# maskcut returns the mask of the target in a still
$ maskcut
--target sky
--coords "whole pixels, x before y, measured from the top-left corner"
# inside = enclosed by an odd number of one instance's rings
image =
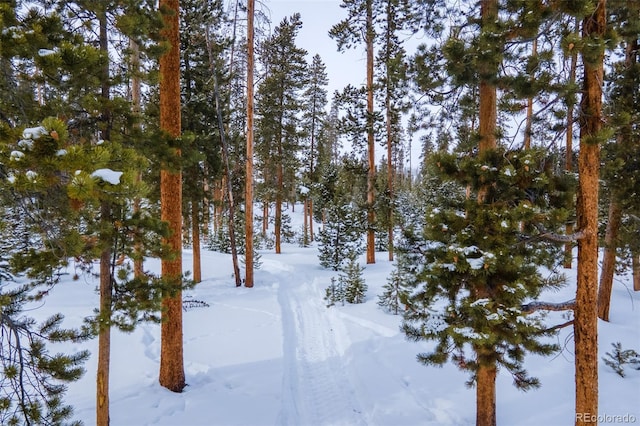
[[[184,310],[184,359],[187,387],[177,395],[158,385],[160,353],[160,325],[148,323],[139,325],[132,333],[112,332],[110,396],[112,426],[162,425],[167,426],[473,426],[475,422],[475,390],[464,385],[469,376],[449,363],[440,368],[418,364],[416,355],[433,347],[433,343],[408,341],[400,329],[401,317],[385,312],[376,304],[393,266],[385,253],[377,253],[377,264],[365,264],[364,255],[359,259],[368,288],[364,304],[327,307],[323,296],[336,272],[319,267],[317,244],[305,248],[286,242],[280,255],[261,249],[261,267],[255,271],[255,286],[251,289],[235,286],[230,255],[202,250],[203,281],[183,296],[209,305]],[[574,364],[572,328],[567,326],[551,341],[562,346],[562,351],[549,357],[527,355],[524,368],[541,380],[541,388],[525,392],[514,389],[512,375],[500,370],[497,380],[497,424],[507,426],[566,426],[574,423]],[[631,291],[631,274],[617,275],[613,287],[610,323],[599,321],[599,406],[602,424],[637,424],[640,420],[638,398],[640,371],[626,368],[627,377],[621,378],[601,360],[617,341],[624,348],[639,351],[640,293]],[[83,275],[75,281],[73,263],[61,277],[62,282],[49,291],[47,296],[25,311],[40,320],[60,311],[65,315],[64,327],[78,325],[98,306],[97,277]],[[56,344],[50,349],[67,353],[87,349],[92,353],[81,380],[70,385],[65,401],[75,407],[75,418],[87,425],[95,424],[95,398],[97,339],[88,342]],[[559,302],[575,297],[575,269],[567,271],[570,285],[558,291],[545,292],[540,300]],[[294,230],[302,229],[301,205],[287,209]],[[551,312],[545,321],[550,325],[566,322],[565,313]],[[183,271],[191,270],[192,251],[183,251]],[[145,268],[159,273],[159,261],[146,260]]]
[[[336,42],[328,36],[328,32],[332,26],[346,18],[346,11],[340,7],[342,0],[302,0],[298,1],[278,0],[267,0],[263,6],[271,12],[272,26],[277,26],[283,19],[297,12],[301,14],[303,25],[298,36],[297,45],[307,50],[309,64],[314,54],[319,54],[326,66],[329,80],[328,94],[330,102],[333,91],[340,90],[348,84],[360,85],[365,83],[366,77],[366,60],[364,47],[356,48],[343,52],[338,52]]]

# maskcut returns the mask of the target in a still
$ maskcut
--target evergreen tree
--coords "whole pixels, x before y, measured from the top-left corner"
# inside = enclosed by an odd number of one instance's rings
[[[296,46],[296,38],[302,22],[298,13],[289,18],[285,18],[274,31],[273,35],[261,44],[260,51],[266,71],[265,77],[258,89],[257,105],[256,150],[265,168],[265,184],[273,186],[275,194],[275,253],[281,253],[282,221],[282,208],[288,190],[295,189],[296,185],[292,180],[298,167],[297,153],[300,145],[301,133],[298,123],[298,115],[302,109],[301,93],[305,86],[307,65],[305,59],[306,51]]]
[[[494,148],[476,156],[436,155],[431,160],[438,168],[442,177],[457,182],[461,189],[469,187],[472,195],[468,199],[446,201],[439,207],[431,208],[426,217],[424,236],[425,244],[414,249],[413,253],[420,258],[414,286],[407,298],[403,329],[411,340],[435,341],[436,345],[432,352],[419,354],[418,361],[428,365],[441,365],[450,360],[461,369],[471,373],[470,382],[478,385],[479,375],[483,366],[492,365],[503,368],[512,374],[515,386],[525,390],[539,385],[538,380],[529,376],[523,366],[525,353],[549,354],[559,348],[544,341],[544,337],[552,334],[537,315],[527,315],[523,310],[524,303],[537,297],[543,289],[560,285],[564,277],[553,275],[544,277],[538,267],[545,266],[553,272],[561,248],[544,239],[545,230],[556,230],[564,223],[571,198],[572,183],[569,175],[555,175],[544,150],[510,151]],[[480,203],[472,196],[483,192]]]
[[[327,94],[326,87],[328,83],[328,79],[326,71],[326,67],[320,56],[316,54],[312,57],[312,62],[309,67],[309,76],[307,86],[304,95],[305,102],[304,125],[308,130],[308,144],[304,162],[308,165],[306,175],[305,184],[314,189],[319,180],[319,175],[318,170],[320,162],[321,143],[324,127],[324,123],[327,114],[325,110],[327,103]],[[310,241],[314,241],[313,220],[313,199],[311,198],[305,212],[308,216]]]
[[[345,262],[351,256],[356,256],[362,253],[363,248],[361,236],[364,224],[363,218],[360,210],[349,204],[343,205],[333,205],[327,208],[327,221],[324,227],[319,234],[319,255],[320,265],[326,268],[330,268],[335,271],[341,270]]]
[[[394,315],[399,315],[403,309],[404,311],[404,305],[409,293],[408,290],[408,285],[411,281],[411,277],[407,270],[407,265],[405,265],[404,257],[398,256],[395,267],[388,278],[386,283],[383,287],[384,290],[382,294],[378,296],[378,305]]]
[[[342,285],[344,289],[344,300],[349,303],[356,304],[363,303],[366,299],[366,294],[368,287],[363,277],[363,269],[358,262],[355,252],[350,252],[349,254],[347,263],[342,267],[342,272],[337,280],[342,281]]]
[[[339,52],[352,48],[355,44],[364,43],[366,53],[366,85],[362,91],[356,90],[345,90],[345,93],[351,92],[351,102],[360,103],[362,98],[358,96],[358,92],[366,92],[366,111],[360,124],[364,129],[360,136],[366,135],[366,147],[368,165],[367,182],[367,263],[375,263],[375,215],[374,211],[375,195],[374,191],[375,179],[375,128],[376,116],[374,112],[374,45],[376,34],[374,23],[374,0],[345,0],[341,6],[347,10],[348,16],[344,20],[333,26],[329,32],[330,36],[336,40]]]
[[[344,305],[345,299],[345,292],[344,283],[341,279],[336,280],[336,278],[332,276],[331,281],[331,285],[325,289],[325,296],[324,300],[326,301],[328,307],[334,306],[338,302]]]
[[[604,250],[598,294],[598,316],[604,320],[609,321],[610,300],[617,257],[624,263],[633,263],[633,253],[640,253],[640,246],[635,237],[628,238],[640,231],[640,223],[629,218],[640,211],[635,193],[640,185],[640,180],[638,159],[640,152],[640,137],[633,124],[640,119],[639,109],[640,105],[640,65],[638,52],[639,46],[638,36],[640,25],[639,7],[614,1],[610,3],[610,20],[620,37],[619,47],[621,60],[613,63],[608,78],[610,82],[605,111],[614,134],[612,140],[603,146],[604,161],[603,176],[603,200],[609,199],[608,217],[604,238]]]

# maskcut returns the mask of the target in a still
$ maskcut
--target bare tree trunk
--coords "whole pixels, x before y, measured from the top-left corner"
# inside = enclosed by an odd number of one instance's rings
[[[593,416],[598,414],[598,351],[597,340],[598,244],[598,199],[600,159],[600,145],[596,142],[602,125],[602,91],[604,50],[595,59],[590,55],[589,60],[584,60],[583,94],[581,99],[579,173],[579,181],[577,211],[577,225],[584,235],[578,242],[577,287],[574,326],[575,352],[576,416],[576,425],[585,425],[590,422],[584,418],[584,413]],[[586,17],[583,22],[583,39],[603,37],[606,29],[606,0],[599,0],[593,15]]]
[[[213,195],[214,199],[213,228],[215,234],[222,229],[223,217],[223,208],[224,200],[223,202],[224,192],[224,176],[219,180],[214,182]]]
[[[96,425],[101,426],[109,426],[109,414],[110,409],[109,398],[110,362],[110,338],[112,310],[111,242],[110,227],[111,209],[108,201],[102,200],[100,208],[100,220],[101,224],[100,239],[102,250],[100,258],[100,271],[99,286],[100,300],[97,373],[96,382]],[[110,140],[111,112],[108,105],[110,98],[110,79],[108,53],[108,34],[106,10],[102,9],[99,14],[99,41],[101,54],[104,55],[105,61],[101,71],[101,98],[104,103],[102,107],[102,115],[103,127],[100,135],[106,141]]]
[[[199,202],[196,200],[192,200],[192,235],[193,257],[192,261],[193,273],[193,279],[195,283],[200,283],[202,280],[201,268],[200,227],[200,215]]]
[[[614,199],[615,195],[614,193],[609,206],[608,221],[605,236],[603,261],[601,270],[600,281],[598,292],[598,317],[605,321],[609,321],[610,302],[616,261],[617,237],[621,223],[622,215],[622,206]]]
[[[161,274],[175,289],[164,296],[161,329],[161,351],[159,381],[162,386],[174,392],[181,392],[185,386],[185,377],[183,359],[182,295],[181,291],[182,283],[182,172],[163,168],[160,175],[160,189],[161,219],[169,224],[171,234],[165,241],[173,252],[173,259],[161,259]],[[159,8],[173,12],[164,15],[165,25],[163,33],[171,48],[160,57],[160,127],[175,139],[181,135],[179,24],[179,0],[159,0]],[[180,156],[179,148],[174,154]]]
[[[283,198],[282,194],[283,188],[283,167],[281,163],[282,159],[282,154],[281,145],[279,142],[278,151],[279,163],[277,166],[277,171],[276,176],[277,186],[275,204],[275,217],[274,221],[275,243],[275,253],[280,254],[281,252],[281,235],[282,231],[281,227],[282,223],[282,208]]]
[[[247,0],[247,105],[247,134],[246,157],[245,207],[245,241],[246,246],[245,253],[245,266],[246,270],[245,281],[245,286],[251,288],[254,284],[253,255],[253,128],[254,90],[253,86],[254,62],[254,28],[255,0]]]
[[[374,45],[373,6],[373,0],[366,0],[366,35],[367,77],[367,129],[368,151],[367,195],[367,238],[366,263],[371,264],[375,263],[375,215],[374,206],[375,198],[374,194],[375,186],[375,142],[373,121],[374,103],[373,71],[374,67]]]
[[[110,409],[109,399],[110,359],[111,327],[110,322],[112,314],[112,288],[111,265],[111,252],[110,241],[102,241],[105,245],[100,258],[100,303],[99,324],[98,347],[96,410],[96,425],[101,426],[105,426],[109,425],[110,419],[109,413]],[[110,209],[108,202],[102,202],[101,209],[101,221],[109,223]]]
[[[303,242],[305,246],[309,241],[308,226],[309,221],[308,220],[308,199],[306,196],[304,199],[304,204],[303,215],[304,219],[303,226]]]
[[[640,253],[636,251],[632,251],[632,263],[633,285],[634,291],[640,291]]]
[[[314,242],[314,231],[313,224],[314,220],[313,207],[313,199],[309,198],[308,202],[309,212],[309,230],[310,242]]]
[[[268,228],[269,203],[265,200],[263,203],[263,207],[262,228],[262,236],[266,236]]]
[[[239,265],[236,240],[235,235],[235,208],[229,159],[229,150],[224,129],[224,122],[222,114],[222,108],[220,98],[220,94],[211,44],[208,31],[205,34],[210,63],[210,68],[214,84],[214,93],[219,133],[222,146],[222,158],[225,170],[227,188],[227,192],[229,203],[229,216],[228,225],[234,275],[236,286],[241,286],[242,282]]]
[[[485,365],[481,363],[478,368],[476,380],[476,426],[496,426],[496,383],[497,370],[495,364],[491,365]]]
[[[573,170],[573,136],[574,114],[574,105],[572,100],[568,105],[567,112],[566,147],[565,171],[570,172]],[[572,49],[570,73],[569,78],[569,84],[573,85],[576,79],[577,61],[577,49]],[[570,242],[565,244],[565,258],[564,267],[570,269],[572,266],[573,249],[574,243]],[[573,235],[573,224],[569,223],[566,226],[566,235]],[[578,30],[579,24],[578,18],[576,21],[576,31]]]

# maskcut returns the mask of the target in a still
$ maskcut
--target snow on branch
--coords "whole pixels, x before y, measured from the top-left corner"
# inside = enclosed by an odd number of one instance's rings
[[[560,311],[573,310],[575,307],[575,299],[567,301],[554,303],[555,302],[546,302],[536,301],[526,304],[522,305],[521,309],[523,313],[530,313],[541,310],[554,311]]]

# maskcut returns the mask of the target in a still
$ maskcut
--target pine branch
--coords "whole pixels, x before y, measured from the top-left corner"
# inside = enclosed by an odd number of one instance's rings
[[[541,234],[536,237],[544,239],[551,241],[561,243],[568,243],[577,241],[585,238],[585,233],[581,230],[577,232],[570,235],[563,235],[557,234],[547,230],[543,225],[539,224],[534,224],[535,227]]]
[[[575,307],[575,299],[567,301],[555,303],[553,302],[545,302],[535,301],[521,306],[522,313],[530,313],[541,310],[554,311],[560,311],[573,310]]]

